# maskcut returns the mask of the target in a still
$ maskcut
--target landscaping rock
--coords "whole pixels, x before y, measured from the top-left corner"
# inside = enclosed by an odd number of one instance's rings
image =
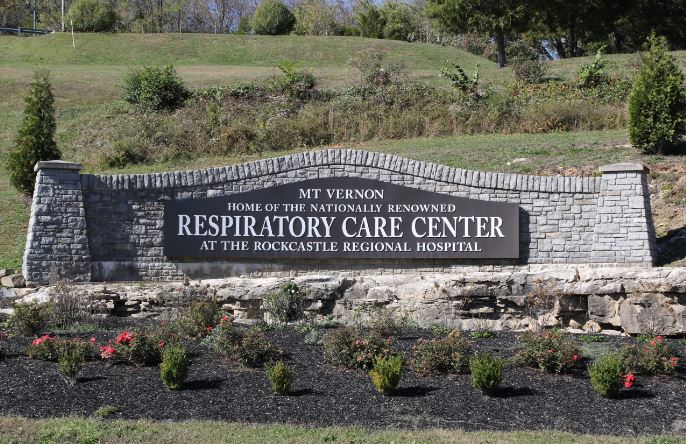
[[[0,269],[0,278],[14,274],[15,274],[15,270],[13,269]]]
[[[3,287],[12,288],[21,288],[25,287],[26,283],[23,275],[19,274],[13,274],[0,278],[0,282]]]

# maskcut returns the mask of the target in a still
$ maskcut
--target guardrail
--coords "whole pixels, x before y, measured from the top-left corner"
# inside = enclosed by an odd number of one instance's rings
[[[16,28],[4,27],[0,27],[0,33],[10,33],[14,34],[16,33],[19,37],[23,34],[42,35],[48,34],[52,31],[47,30],[43,30],[30,28],[24,28],[20,27]]]

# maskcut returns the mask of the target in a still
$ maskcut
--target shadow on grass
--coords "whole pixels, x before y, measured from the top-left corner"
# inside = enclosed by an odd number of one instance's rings
[[[398,397],[421,397],[425,396],[430,393],[437,390],[437,389],[433,387],[421,386],[411,386],[407,387],[399,387],[393,392],[393,396]]]
[[[199,390],[208,390],[217,389],[221,387],[223,380],[219,379],[202,379],[189,381],[184,385],[184,390],[190,390],[188,391]]]

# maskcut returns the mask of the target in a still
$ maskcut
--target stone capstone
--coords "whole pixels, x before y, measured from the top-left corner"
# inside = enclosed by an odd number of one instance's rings
[[[13,274],[0,278],[0,282],[3,287],[12,288],[21,288],[25,287],[26,283],[23,275],[19,274]]]

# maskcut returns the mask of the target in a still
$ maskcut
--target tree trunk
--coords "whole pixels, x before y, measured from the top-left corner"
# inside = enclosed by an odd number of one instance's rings
[[[575,57],[579,55],[577,50],[576,25],[576,21],[575,17],[571,17],[569,25],[568,36],[569,41],[568,44],[569,50],[569,54],[571,57]]]
[[[498,67],[501,68],[505,67],[506,61],[505,43],[505,39],[504,32],[502,28],[496,28],[496,41],[498,57]]]
[[[620,33],[616,31],[614,31],[609,35],[610,45],[610,49],[612,53],[619,53],[621,52],[622,44],[622,37]]]

